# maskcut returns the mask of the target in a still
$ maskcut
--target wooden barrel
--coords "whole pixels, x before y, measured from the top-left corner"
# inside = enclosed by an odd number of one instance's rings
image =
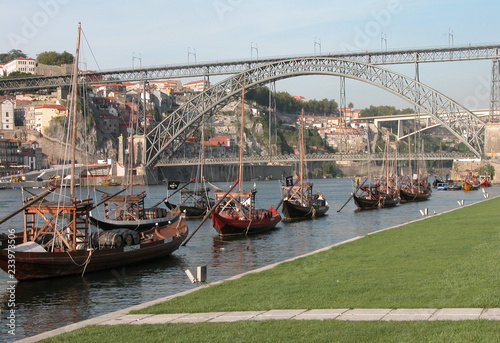
[[[162,218],[166,217],[167,213],[167,210],[164,208],[154,207],[156,208],[145,208],[144,211],[144,219],[149,219]]]
[[[114,232],[108,231],[102,232],[95,232],[91,234],[91,246],[94,248],[112,248],[121,247],[123,244],[123,237],[119,234]]]
[[[129,229],[121,228],[123,229],[115,229],[107,231],[109,232],[113,232],[118,234],[122,236],[123,240],[123,244],[127,246],[139,244],[140,242],[140,234],[133,230]]]

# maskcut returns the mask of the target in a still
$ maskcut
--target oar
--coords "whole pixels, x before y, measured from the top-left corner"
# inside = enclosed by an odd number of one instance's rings
[[[4,223],[4,222],[13,217],[28,207],[35,203],[41,199],[42,199],[52,192],[57,188],[55,187],[50,187],[45,191],[41,194],[29,201],[18,209],[6,216],[0,220],[0,224]]]
[[[356,192],[361,188],[368,179],[365,179],[362,184],[357,187],[355,191],[354,191],[345,203],[337,212],[340,212],[349,202],[353,197]]]
[[[175,191],[171,194],[164,198],[153,206],[151,207],[155,208],[156,207],[167,200],[172,196],[189,185],[191,183],[196,180],[196,178],[192,178],[191,180],[181,187]]]
[[[211,209],[204,217],[197,227],[193,232],[193,233],[180,245],[185,246],[187,243],[194,235],[199,229],[206,220],[211,214],[220,204],[227,196],[239,182],[239,180],[236,180],[235,182],[230,188],[215,204]]]

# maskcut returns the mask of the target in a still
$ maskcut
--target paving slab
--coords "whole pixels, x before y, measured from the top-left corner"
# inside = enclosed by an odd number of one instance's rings
[[[239,312],[229,312],[221,315],[209,321],[210,322],[232,322],[246,320],[250,320],[259,315],[265,313],[265,311],[241,311]]]
[[[251,320],[259,320],[280,319],[290,319],[306,311],[308,311],[304,309],[300,309],[296,310],[273,310],[267,311],[252,318]]]
[[[160,324],[173,322],[175,320],[185,316],[189,314],[186,313],[182,313],[178,314],[164,314],[154,315],[135,321],[131,322],[130,324],[138,325],[143,324]]]
[[[106,321],[99,323],[99,325],[112,325],[129,324],[136,321],[153,316],[150,314],[128,314],[130,315],[125,315]]]
[[[438,309],[396,309],[389,312],[382,320],[387,321],[409,321],[428,320]]]
[[[346,309],[316,309],[307,311],[300,314],[292,318],[292,319],[301,320],[316,320],[335,319],[345,312],[349,310],[350,309],[344,308]]]
[[[192,313],[178,318],[171,321],[171,323],[193,323],[206,322],[211,320],[228,312],[212,312],[210,313]]]
[[[428,320],[474,320],[478,319],[484,310],[483,308],[444,308],[436,311],[432,317]]]
[[[500,320],[500,308],[492,308],[488,309],[485,309],[481,315],[480,314],[480,319],[496,320]]]
[[[380,320],[389,313],[392,309],[352,309],[347,311],[342,314],[337,318],[338,320],[361,321],[375,321]]]

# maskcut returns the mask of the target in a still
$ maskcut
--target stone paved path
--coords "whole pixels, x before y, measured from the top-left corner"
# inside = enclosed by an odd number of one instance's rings
[[[132,325],[173,323],[232,322],[246,320],[275,320],[279,319],[298,320],[324,320],[328,319],[350,321],[409,321],[426,320],[430,321],[443,320],[477,320],[481,319],[492,320],[500,320],[500,308],[445,308],[441,309],[336,309],[288,310],[251,311],[229,312],[194,313],[164,314],[155,315],[149,314],[128,314],[130,309],[122,310],[80,322],[17,341],[22,343],[34,342],[63,333],[72,331],[90,325],[113,325],[128,324]]]
[[[152,315],[147,314],[135,315],[128,314],[98,323],[98,325],[108,325],[131,324],[135,325],[146,324],[179,323],[224,322],[230,322],[246,320],[264,320],[281,319],[304,320],[321,320],[330,319],[350,321],[404,321],[427,320],[433,321],[438,320],[476,320],[481,319],[496,320],[500,320],[500,308],[485,309],[481,308],[445,308],[441,309],[326,309],[304,310],[281,310],[259,311],[225,312],[168,314]]]

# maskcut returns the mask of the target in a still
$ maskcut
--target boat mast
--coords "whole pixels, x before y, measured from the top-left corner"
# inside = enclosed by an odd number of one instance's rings
[[[408,137],[408,152],[409,170],[409,174],[410,190],[413,194],[413,189],[414,189],[412,177],[413,175],[412,171],[411,156],[411,139],[409,135]]]
[[[299,147],[299,179],[300,181],[299,186],[302,190],[303,186],[304,161],[304,110],[302,107],[301,113],[301,117],[300,121],[301,121],[299,136],[300,134]],[[305,203],[304,202],[303,197],[303,193],[301,190],[300,195],[301,193],[301,204]]]
[[[241,185],[243,181],[243,141],[244,119],[244,82],[242,86],[241,107],[240,129],[240,137],[239,158],[239,183],[238,187],[240,192],[241,192]]]
[[[76,155],[75,151],[76,141],[76,121],[77,99],[78,73],[78,64],[80,41],[81,28],[81,24],[79,21],[78,26],[78,30],[76,48],[73,70],[72,98],[72,129],[71,154],[71,167],[70,171],[71,175],[70,182],[70,196],[73,201],[75,200],[74,191],[74,187]]]
[[[205,149],[205,143],[204,138],[205,140],[204,129],[204,121],[205,115],[202,116],[201,135],[201,142],[200,146],[201,150],[200,155],[200,167],[199,171],[200,171],[199,177],[199,181],[200,189],[204,189],[204,184],[203,180],[204,172]],[[195,189],[196,191],[196,186]]]
[[[389,193],[389,191],[388,186],[389,188],[388,181],[388,158],[389,140],[389,136],[387,136],[386,141],[386,145],[385,150],[386,148],[385,155],[385,190],[388,195]]]
[[[398,192],[399,179],[398,172],[398,144],[399,138],[396,137],[395,142],[395,151],[394,156],[395,154],[394,161],[394,170],[393,191],[393,195],[396,195]]]
[[[239,155],[239,170],[238,181],[239,179],[238,186],[238,196],[239,218],[240,220],[245,217],[243,213],[241,192],[242,192],[243,168],[243,141],[244,119],[244,80],[242,85],[241,104],[241,109],[240,128],[240,132]],[[250,203],[250,212],[253,205]]]
[[[130,162],[130,169],[129,167],[130,173],[129,177],[130,193],[132,196],[133,192],[133,171],[134,155],[133,136],[133,130],[132,130],[130,138],[130,148],[129,146],[130,154],[130,159],[129,164]]]

